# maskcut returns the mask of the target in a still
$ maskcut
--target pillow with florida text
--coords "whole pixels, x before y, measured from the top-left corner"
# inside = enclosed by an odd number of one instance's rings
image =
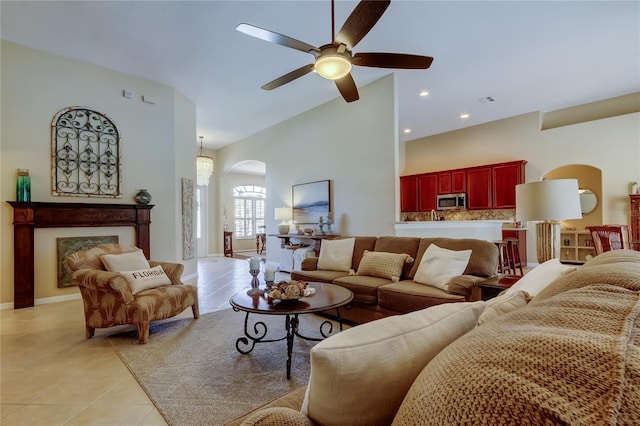
[[[156,267],[133,271],[122,271],[118,273],[126,278],[133,295],[145,290],[171,284],[170,280],[160,265],[154,266]]]
[[[466,268],[473,250],[467,250],[455,251],[439,247],[435,244],[431,244],[424,253],[414,278],[415,282],[435,287],[447,291],[449,282],[452,278],[463,274]]]
[[[327,240],[322,241],[317,267],[317,269],[322,270],[342,271],[349,272],[351,268],[352,261],[355,242],[355,238],[343,238],[345,239]]]

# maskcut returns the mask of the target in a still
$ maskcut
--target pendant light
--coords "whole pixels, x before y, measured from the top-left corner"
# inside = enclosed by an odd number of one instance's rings
[[[214,166],[214,162],[212,157],[206,155],[203,148],[203,136],[199,136],[200,140],[200,149],[197,156],[197,185],[202,186],[208,186],[210,177],[212,175]]]

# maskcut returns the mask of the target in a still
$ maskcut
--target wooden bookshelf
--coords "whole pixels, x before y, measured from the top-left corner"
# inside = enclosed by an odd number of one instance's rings
[[[567,263],[582,264],[592,257],[596,255],[595,249],[593,245],[593,241],[588,230],[561,230],[561,249],[560,262]]]

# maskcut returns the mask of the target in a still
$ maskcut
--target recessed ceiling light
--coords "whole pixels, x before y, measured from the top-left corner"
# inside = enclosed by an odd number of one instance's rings
[[[461,114],[460,117],[461,119],[465,119],[469,118],[470,115],[467,113],[463,113],[465,114]]]
[[[407,134],[410,133],[411,133],[411,129],[407,128],[406,127],[403,131],[403,133]]]
[[[429,95],[429,92],[427,91],[421,91],[419,94],[419,96],[424,97]]]

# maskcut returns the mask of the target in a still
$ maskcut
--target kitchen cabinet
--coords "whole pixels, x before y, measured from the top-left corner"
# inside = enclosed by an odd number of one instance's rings
[[[460,169],[456,169],[405,176],[400,178],[400,204],[402,212],[408,212],[429,211],[437,208],[437,194],[467,193],[467,209],[472,210],[497,209],[508,209],[515,208],[515,186],[524,182],[526,161],[521,160]]]
[[[451,172],[447,171],[448,172],[441,172],[437,174],[438,180],[438,194],[448,194],[452,193],[452,177]]]
[[[438,194],[462,193],[466,192],[466,171],[463,169],[459,170],[440,172],[437,173],[438,179]]]
[[[466,172],[467,199],[467,209],[471,210],[478,209],[492,209],[492,168],[489,166],[483,166],[467,169]]]
[[[435,210],[437,206],[438,177],[436,173],[430,173],[428,174],[418,175],[418,211],[426,211]]]
[[[413,212],[418,211],[418,180],[416,175],[411,175],[409,176],[404,176],[400,177],[400,206],[401,212]]]
[[[491,184],[492,190],[492,208],[499,209],[515,208],[515,186],[525,182],[525,166],[526,162],[522,161],[516,162],[504,163],[492,166],[492,180]]]
[[[451,172],[452,193],[462,193],[466,192],[466,172],[463,168],[462,170],[455,170]]]

